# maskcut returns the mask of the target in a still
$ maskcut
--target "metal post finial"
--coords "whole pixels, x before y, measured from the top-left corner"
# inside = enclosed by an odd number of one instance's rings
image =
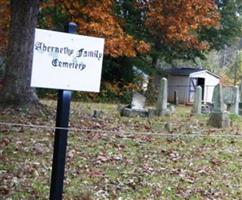
[[[74,22],[70,22],[67,24],[66,31],[68,33],[76,33],[77,29],[77,24]]]

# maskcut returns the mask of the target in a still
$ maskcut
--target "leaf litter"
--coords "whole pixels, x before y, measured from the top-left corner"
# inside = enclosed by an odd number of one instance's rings
[[[189,107],[177,108],[178,112],[168,117],[140,118],[128,118],[119,116],[115,105],[93,104],[73,102],[69,126],[76,129],[69,130],[64,190],[64,199],[203,199],[242,199],[242,145],[241,118],[233,123],[233,127],[228,129],[216,129],[206,126],[207,116],[191,117]],[[48,113],[42,113],[19,110],[7,110],[1,111],[0,121],[11,122],[32,125],[43,125],[51,128],[0,125],[0,195],[5,199],[48,199],[53,148],[55,116],[55,103],[48,101],[43,101],[47,106]],[[98,118],[93,118],[93,110],[103,110],[102,116]],[[165,127],[166,122],[172,122],[172,132],[168,131]],[[221,137],[227,135],[231,137]]]

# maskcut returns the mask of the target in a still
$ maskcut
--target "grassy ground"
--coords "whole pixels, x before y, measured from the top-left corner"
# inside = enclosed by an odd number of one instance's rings
[[[190,117],[190,107],[178,107],[176,114],[164,117],[144,118],[130,118],[120,117],[117,111],[117,105],[93,104],[76,102],[72,103],[70,124],[72,128],[69,132],[64,191],[64,199],[135,199],[139,200],[148,199],[242,199],[242,136],[241,117],[232,116],[232,127],[227,129],[217,129],[206,126],[207,116]],[[0,121],[33,125],[45,125],[41,129],[37,126],[28,127],[0,125],[0,193],[1,199],[48,199],[50,180],[53,145],[53,129],[55,122],[55,101],[42,102],[48,106],[48,113],[39,113],[29,114],[28,109],[16,110],[1,110]],[[102,111],[101,116],[97,118],[92,118],[93,110]],[[172,127],[170,131],[166,129],[168,121]]]

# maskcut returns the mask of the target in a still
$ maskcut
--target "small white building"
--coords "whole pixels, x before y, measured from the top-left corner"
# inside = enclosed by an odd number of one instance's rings
[[[162,70],[162,74],[166,75],[168,82],[168,100],[171,102],[175,101],[174,100],[175,92],[178,97],[179,103],[190,104],[193,102],[196,87],[201,85],[202,89],[202,99],[204,103],[210,102],[211,104],[212,100],[212,97],[214,88],[220,81],[220,77],[205,69],[190,68],[186,68],[182,67],[184,68],[171,68]]]

